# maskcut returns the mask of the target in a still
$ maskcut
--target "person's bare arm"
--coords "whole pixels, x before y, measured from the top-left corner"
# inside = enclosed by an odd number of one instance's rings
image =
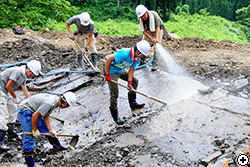
[[[11,79],[9,79],[8,84],[7,82],[6,88],[11,95],[14,99],[17,97],[16,94],[15,94],[13,89],[12,86],[14,83],[15,82]]]
[[[85,45],[85,47],[87,47],[91,41],[93,36],[93,33],[89,33],[89,35]]]
[[[37,128],[38,117],[41,116],[39,112],[37,111],[33,113],[32,116],[32,128],[34,132],[38,129]]]
[[[112,60],[113,61],[115,61],[114,55],[109,57],[108,58],[106,62],[106,73],[110,73],[110,68]]]
[[[68,21],[66,21],[66,27],[70,34],[74,34],[73,33],[69,24],[68,25]]]
[[[26,98],[30,97],[31,96],[28,90],[26,85],[21,85],[22,90]]]

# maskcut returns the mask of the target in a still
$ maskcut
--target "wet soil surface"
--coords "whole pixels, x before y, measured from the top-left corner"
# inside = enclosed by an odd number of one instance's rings
[[[84,73],[69,73],[31,79],[27,83],[32,95],[41,92],[55,93],[59,94],[68,90],[73,90],[77,95],[79,100],[77,105],[64,111],[55,111],[52,115],[64,120],[64,124],[51,119],[52,126],[58,133],[69,134],[79,134],[80,138],[75,148],[71,147],[66,151],[56,153],[51,150],[46,138],[42,137],[37,139],[37,145],[35,150],[35,160],[37,165],[44,166],[143,166],[196,166],[203,165],[218,166],[228,159],[233,165],[232,157],[240,150],[248,146],[249,140],[249,116],[250,106],[249,97],[250,45],[244,45],[226,40],[219,42],[197,38],[163,40],[162,45],[170,54],[176,63],[184,68],[189,75],[177,76],[171,75],[166,71],[160,69],[155,72],[151,72],[150,65],[143,69],[137,70],[135,74],[140,80],[139,90],[168,102],[168,106],[162,106],[162,104],[148,98],[138,95],[138,100],[146,103],[146,107],[139,111],[131,111],[127,101],[127,91],[121,87],[118,106],[119,114],[127,120],[124,125],[118,126],[113,122],[108,110],[109,102],[109,91],[107,85],[98,74]],[[44,74],[60,70],[77,70],[77,56],[81,52],[69,38],[67,32],[37,32],[25,29],[26,34],[19,36],[13,34],[11,30],[0,29],[0,64],[3,65],[36,59],[40,60],[42,64],[42,70]],[[97,39],[97,49],[99,53],[99,60],[123,47],[131,47],[140,40],[140,36],[128,37],[130,36],[118,37],[108,36],[100,34]],[[10,140],[6,137],[5,143],[13,149],[9,151],[0,153],[1,165],[17,166],[24,165],[24,160],[22,152],[22,139],[16,139]],[[60,140],[64,145],[68,145],[70,138],[61,137]],[[16,131],[21,134],[20,122],[16,121]],[[84,69],[91,69],[88,64],[84,63]],[[18,96],[22,98],[22,91],[17,91]],[[46,79],[53,81],[44,85]],[[168,62],[161,61],[161,66]],[[215,156],[212,160],[209,156]]]

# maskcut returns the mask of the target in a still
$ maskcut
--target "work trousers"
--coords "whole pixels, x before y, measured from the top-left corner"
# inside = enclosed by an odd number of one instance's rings
[[[19,106],[18,111],[19,118],[21,125],[23,133],[24,132],[32,132],[32,114],[34,113],[28,110],[22,110]],[[24,152],[30,152],[35,148],[36,144],[35,139],[33,135],[28,135],[24,134],[23,137],[23,148]],[[41,115],[40,117],[39,115],[37,125],[37,129],[42,133],[49,133],[49,131],[44,121],[44,119]]]
[[[112,82],[108,82],[109,86],[110,94],[110,107],[112,108],[116,108],[117,106],[117,101],[119,94],[119,92],[118,85]],[[126,70],[124,70],[120,73],[110,73],[111,79],[118,82],[119,77],[120,78],[125,81],[128,81],[128,71]],[[137,89],[139,81],[135,76],[133,76],[132,83],[133,88],[136,89]]]
[[[81,48],[84,48],[84,46],[89,36],[88,32],[87,34],[82,34],[82,36],[79,32],[76,37],[76,41]],[[96,43],[96,41],[93,33],[92,38],[92,39],[88,46],[89,53],[92,54],[97,54]]]
[[[10,123],[14,123],[16,121],[17,115],[17,107],[15,103],[14,105],[13,98],[8,92],[7,94],[4,92],[0,90],[0,129],[6,131],[8,130],[8,128],[7,124]]]

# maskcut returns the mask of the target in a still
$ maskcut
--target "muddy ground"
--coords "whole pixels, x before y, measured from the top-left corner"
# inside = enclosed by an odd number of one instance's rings
[[[144,129],[160,129],[151,127],[150,122],[155,122],[156,118],[161,118],[162,106],[156,102],[144,99],[148,105],[145,109],[135,113],[129,110],[126,99],[126,91],[121,91],[121,98],[124,102],[120,103],[121,112],[128,122],[123,126],[116,126],[110,117],[108,110],[109,97],[107,85],[96,75],[78,73],[67,75],[69,81],[61,81],[54,86],[39,88],[39,92],[50,92],[59,93],[67,88],[62,86],[73,82],[75,78],[82,78],[82,82],[86,83],[76,90],[80,98],[78,106],[71,110],[75,117],[68,117],[59,112],[58,116],[67,120],[64,126],[56,122],[52,122],[59,132],[67,133],[72,132],[81,133],[82,137],[76,148],[72,148],[65,152],[49,155],[48,144],[45,140],[40,139],[35,151],[36,152],[35,161],[42,166],[171,166],[185,166],[212,165],[216,161],[210,162],[202,161],[202,158],[217,152],[223,152],[224,158],[216,160],[218,163],[224,161],[226,157],[230,158],[240,148],[247,147],[248,139],[243,137],[247,132],[242,135],[237,135],[237,127],[244,126],[245,130],[249,127],[247,113],[242,114],[242,118],[237,118],[240,123],[229,129],[225,130],[227,135],[233,133],[233,140],[222,135],[208,133],[211,140],[205,139],[213,147],[209,148],[204,146],[191,145],[189,149],[186,143],[191,142],[186,138],[182,149],[174,143],[172,149],[164,151],[164,141],[169,146],[176,141],[176,137],[183,138],[188,137],[180,134],[179,126],[175,127],[175,136],[169,131],[156,136],[169,136],[162,139],[144,133]],[[240,97],[239,103],[245,106],[245,109],[234,107],[227,109],[232,113],[249,111],[249,100],[250,44],[244,45],[226,40],[218,42],[212,39],[208,40],[197,38],[191,38],[177,39],[173,38],[169,40],[164,40],[162,45],[173,57],[179,65],[183,66],[188,73],[198,81],[209,86],[217,92],[208,99],[210,109],[201,109],[205,112],[215,113],[221,111],[226,112],[225,102],[212,105],[217,96],[227,96],[227,101],[237,102]],[[62,69],[77,70],[77,56],[80,52],[73,42],[68,37],[68,32],[38,32],[27,30],[25,35],[14,35],[11,30],[0,29],[0,64],[4,65],[32,59],[39,59],[42,63],[42,70],[44,74]],[[130,36],[117,37],[100,34],[97,39],[97,49],[99,53],[99,60],[123,47],[131,47],[140,40],[140,36],[128,37]],[[163,80],[167,76],[159,70],[153,74],[148,67],[137,73],[140,82],[146,84],[142,86],[142,90],[164,99],[163,92],[167,94],[173,90],[166,92],[161,88],[166,84],[149,83],[153,79]],[[21,140],[10,141],[6,140],[6,144],[14,148],[6,153],[1,153],[0,157],[2,165],[11,163],[19,165],[23,164]],[[181,101],[177,102],[182,106],[179,110],[167,109],[170,115],[183,114],[180,111],[190,108],[193,101]],[[186,126],[190,123],[185,122],[185,117],[177,116],[176,121],[178,125],[184,122]],[[202,104],[207,102],[201,100],[200,94],[191,98]],[[36,79],[31,79],[29,83],[45,80],[43,76]],[[28,84],[32,94],[36,94],[33,84]],[[17,121],[16,128],[20,133],[20,126]],[[167,122],[172,119],[169,115],[165,117]],[[205,119],[201,126],[202,128],[207,124]],[[199,118],[203,115],[196,115],[197,120],[204,120]],[[85,69],[91,69],[89,65],[85,64]],[[62,139],[64,144],[70,139]],[[162,89],[161,94],[155,87]],[[175,125],[170,121],[168,126]],[[234,121],[235,117],[229,116]],[[201,148],[206,151],[201,153]],[[214,121],[218,120],[216,115]],[[185,111],[188,118],[188,111]],[[220,121],[227,121],[226,118]]]

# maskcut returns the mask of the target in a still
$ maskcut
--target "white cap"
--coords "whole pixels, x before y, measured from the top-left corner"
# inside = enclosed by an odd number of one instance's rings
[[[88,12],[84,12],[80,14],[79,17],[80,20],[82,25],[87,26],[89,25],[90,21],[90,16]]]
[[[41,63],[39,61],[35,60],[32,60],[27,63],[27,67],[31,70],[33,74],[38,75],[40,73],[41,67]]]
[[[72,92],[67,92],[63,94],[64,97],[67,103],[71,106],[75,104],[77,100],[77,99],[76,95]]]
[[[147,56],[150,50],[150,45],[148,41],[144,40],[140,41],[136,43],[137,48],[143,55]]]
[[[139,5],[136,7],[136,11],[137,17],[140,17],[144,15],[148,10],[144,5]]]

